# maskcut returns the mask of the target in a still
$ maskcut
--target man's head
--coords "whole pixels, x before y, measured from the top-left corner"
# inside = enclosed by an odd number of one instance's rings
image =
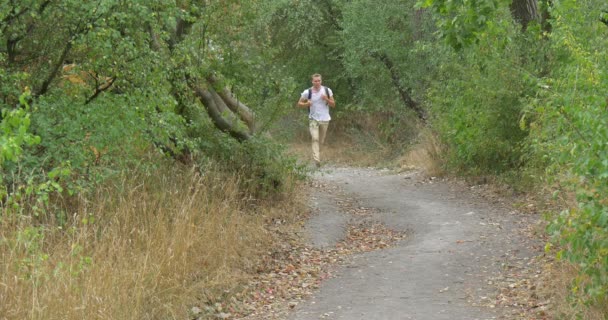
[[[312,83],[314,88],[315,87],[317,89],[321,87],[322,80],[322,76],[321,75],[317,73],[318,74],[313,74],[311,77]]]

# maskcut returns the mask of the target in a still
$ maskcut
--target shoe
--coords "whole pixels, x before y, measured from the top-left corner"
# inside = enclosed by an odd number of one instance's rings
[[[321,162],[320,161],[316,161],[315,164],[316,167],[319,168],[321,167]]]

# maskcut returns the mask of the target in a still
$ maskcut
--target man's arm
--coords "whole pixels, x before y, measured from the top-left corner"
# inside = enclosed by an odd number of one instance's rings
[[[305,107],[310,107],[311,103],[312,102],[307,99],[303,97],[299,99],[298,103],[298,107],[307,108]]]
[[[325,95],[322,96],[323,100],[325,100],[330,107],[335,107],[335,102],[334,97],[333,95],[329,97],[328,97]]]

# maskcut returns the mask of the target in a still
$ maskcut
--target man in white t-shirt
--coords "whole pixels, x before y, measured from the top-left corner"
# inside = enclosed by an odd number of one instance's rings
[[[320,165],[320,145],[323,145],[329,123],[331,119],[329,109],[335,107],[335,103],[333,93],[330,88],[322,86],[322,76],[319,74],[315,74],[311,76],[313,86],[302,93],[297,106],[304,108],[309,107],[309,128],[312,140],[312,146],[313,158],[318,168]]]

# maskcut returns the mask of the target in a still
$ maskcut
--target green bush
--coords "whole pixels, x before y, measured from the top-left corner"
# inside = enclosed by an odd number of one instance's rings
[[[608,79],[605,74],[608,64],[605,58],[605,50],[608,46],[607,27],[599,21],[601,1],[578,2],[568,0],[556,4],[552,12],[555,18],[554,30],[551,36],[553,57],[550,79],[546,80],[541,100],[529,111],[536,120],[531,125],[533,137],[531,144],[538,157],[545,159],[550,165],[546,168],[549,179],[560,179],[560,183],[565,186],[567,191],[576,193],[578,206],[564,211],[552,218],[548,230],[560,248],[558,256],[578,265],[582,272],[574,283],[572,289],[585,303],[605,301],[608,295],[608,204],[605,197],[608,192],[608,123],[606,116],[606,93],[608,89]]]
[[[240,144],[222,134],[217,134],[215,140],[206,140],[205,146],[201,149],[203,153],[209,155],[207,158],[200,159],[208,163],[219,163],[219,169],[236,176],[243,193],[248,196],[259,199],[269,199],[280,195],[294,187],[294,181],[306,179],[308,170],[303,164],[299,164],[296,158],[287,154],[285,146],[267,138],[257,136]],[[202,164],[200,168],[205,168],[207,164]]]
[[[520,80],[527,74],[518,64],[519,54],[523,54],[514,43],[503,49],[498,41],[488,40],[473,51],[463,52],[440,67],[441,76],[429,92],[428,102],[432,111],[432,124],[440,134],[442,140],[448,147],[447,161],[449,166],[462,172],[485,173],[501,173],[520,167],[523,153],[522,144],[528,133],[518,125],[525,104],[525,97],[530,94],[529,84]]]

